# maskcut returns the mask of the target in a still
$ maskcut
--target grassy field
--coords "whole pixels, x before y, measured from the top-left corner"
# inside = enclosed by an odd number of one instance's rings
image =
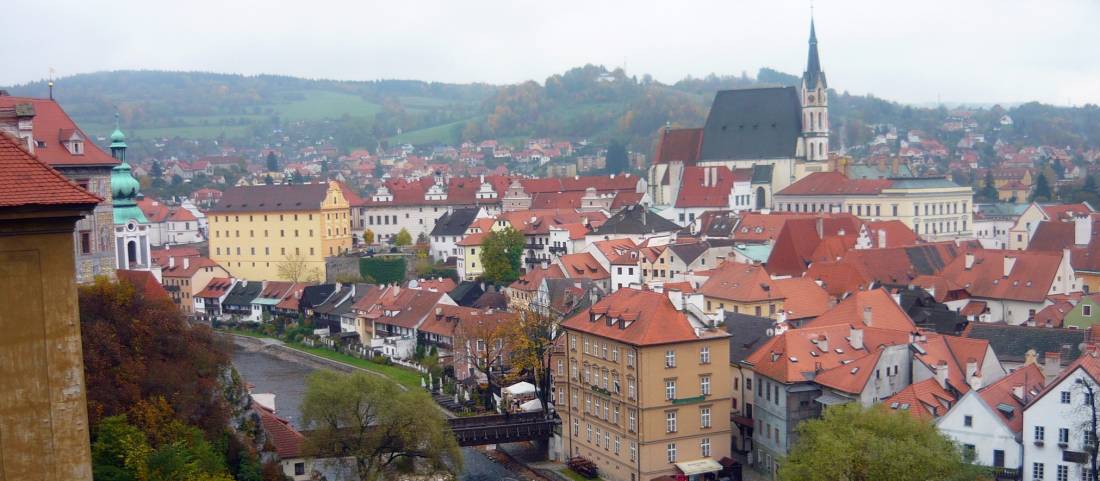
[[[417,130],[405,132],[400,135],[390,137],[389,141],[391,145],[402,144],[407,143],[416,145],[436,143],[451,144],[457,143],[458,141],[454,134],[454,129],[456,125],[462,127],[472,119],[466,119],[458,121]]]
[[[318,90],[301,92],[306,98],[288,103],[272,106],[279,116],[286,120],[318,120],[328,118],[339,118],[345,115],[353,117],[361,117],[373,119],[375,114],[381,111],[381,106],[365,100],[359,96],[336,92]]]
[[[576,472],[568,468],[565,468],[558,472],[575,481],[599,481],[602,479],[600,477],[592,478],[587,478]]]

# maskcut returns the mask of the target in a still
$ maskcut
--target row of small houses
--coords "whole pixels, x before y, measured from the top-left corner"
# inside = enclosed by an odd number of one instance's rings
[[[206,321],[263,323],[279,318],[310,322],[317,334],[339,344],[356,346],[391,358],[405,360],[413,358],[418,347],[428,350],[435,346],[442,360],[453,364],[458,380],[478,375],[471,361],[485,356],[495,346],[486,346],[480,337],[505,324],[516,321],[518,315],[493,307],[477,307],[478,302],[488,297],[475,282],[457,286],[450,280],[410,282],[407,286],[354,283],[313,284],[277,281],[252,281],[229,278],[215,278],[193,299],[197,317]],[[460,346],[456,355],[456,343]]]

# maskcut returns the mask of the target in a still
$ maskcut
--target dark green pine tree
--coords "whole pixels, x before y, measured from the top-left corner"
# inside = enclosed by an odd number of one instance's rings
[[[624,145],[616,139],[609,143],[607,150],[605,167],[607,174],[619,174],[630,170],[629,159],[627,151]]]
[[[269,152],[266,158],[266,166],[268,172],[275,172],[279,170],[278,160],[274,152]]]
[[[1035,185],[1031,197],[1031,201],[1048,201],[1053,198],[1052,191],[1046,176],[1044,173],[1040,172],[1035,180]]]
[[[979,193],[979,197],[980,197],[988,201],[995,202],[998,198],[998,193],[995,186],[991,170],[988,171],[984,180],[984,185]]]

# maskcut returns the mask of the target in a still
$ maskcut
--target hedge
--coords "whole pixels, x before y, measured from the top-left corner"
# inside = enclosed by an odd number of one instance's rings
[[[378,284],[384,284],[401,283],[405,280],[406,268],[406,258],[398,256],[375,256],[375,257],[360,258],[360,272],[362,277],[371,279]]]

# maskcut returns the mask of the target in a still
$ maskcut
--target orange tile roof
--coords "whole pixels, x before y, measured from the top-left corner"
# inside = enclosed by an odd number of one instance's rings
[[[767,272],[760,266],[740,263],[732,261],[727,261],[716,268],[708,280],[700,286],[699,291],[707,297],[742,302],[752,302],[783,299],[783,295],[775,286]]]
[[[885,329],[863,327],[863,348],[855,349],[850,342],[852,324],[835,324],[821,327],[806,327],[788,330],[777,336],[773,337],[745,359],[752,364],[755,372],[785,383],[805,382],[813,379],[815,372],[827,370],[846,365],[877,351],[880,346],[904,344],[908,342],[908,333]]]
[[[557,264],[553,264],[544,269],[540,266],[536,266],[526,272],[518,279],[509,286],[510,288],[530,292],[537,291],[541,283],[543,278],[563,278],[565,276],[561,269]]]
[[[299,458],[302,454],[302,448],[305,443],[305,436],[290,426],[289,421],[279,417],[257,402],[252,402],[252,409],[258,413],[261,421],[261,426],[274,447],[279,458],[284,459]]]
[[[570,254],[559,257],[559,261],[563,267],[562,271],[565,277],[572,278],[586,278],[594,280],[601,280],[610,278],[610,273],[589,253],[586,252],[582,253]]]
[[[56,101],[49,99],[5,96],[0,96],[0,108],[12,108],[18,105],[27,104],[33,105],[35,114],[32,120],[32,134],[36,142],[43,142],[44,146],[34,148],[35,154],[42,162],[52,166],[88,165],[109,166],[119,165],[118,161],[102,150],[95,141],[81,130]],[[83,154],[73,154],[60,142],[61,138],[70,136],[77,131],[84,139],[84,147]]]
[[[220,267],[218,263],[206,257],[186,257],[182,259],[175,259],[175,267],[170,267],[166,264],[161,266],[163,277],[169,277],[190,278],[201,269],[207,267]],[[185,259],[187,266],[185,266]]]
[[[931,420],[945,414],[956,401],[956,397],[941,386],[934,377],[910,385],[888,398],[883,400],[883,404],[894,410],[908,413],[912,417],[922,420]]]
[[[803,326],[808,327],[827,326],[837,324],[863,324],[866,309],[870,309],[871,319],[871,327],[895,330],[907,333],[914,332],[916,328],[912,320],[894,300],[892,296],[882,288],[866,291],[858,291],[824,313]]]
[[[821,281],[824,289],[832,296],[837,297],[867,289],[872,283],[871,277],[865,273],[859,263],[839,261],[841,262],[814,262],[803,276],[816,281]]]
[[[851,179],[839,172],[833,171],[829,172],[818,172],[812,173],[790,185],[775,194],[777,195],[875,195],[892,185],[892,181],[887,179]]]
[[[818,373],[814,378],[814,382],[849,394],[858,394],[862,392],[871,376],[877,363],[881,356],[882,350],[875,350],[865,355],[857,358],[846,364],[842,364]]]
[[[991,410],[997,413],[1001,418],[1003,423],[1018,435],[1021,431],[1023,426],[1023,410],[1042,390],[1044,386],[1044,375],[1037,364],[1029,364],[1012,372],[986,387],[981,388],[977,393]],[[1014,408],[1014,413],[1010,418],[997,407],[1003,404]],[[1020,399],[1015,396],[1013,391],[1017,385],[1023,388],[1024,398]]]
[[[0,133],[0,207],[37,206],[71,206],[79,208],[89,208],[103,200],[76,185],[27,151],[20,142],[4,133]],[[0,95],[0,99],[7,98]]]
[[[966,377],[967,364],[972,361],[976,363],[978,373],[982,370],[986,353],[989,347],[987,340],[950,336],[927,332],[922,339],[918,339],[915,343],[926,352],[914,354],[914,358],[922,363],[934,372],[938,364],[947,363],[947,383],[961,394],[970,391],[969,381]]]
[[[654,155],[653,163],[666,163],[672,161],[682,161],[691,166],[699,157],[703,136],[703,128],[679,128],[677,129],[663,129]]]
[[[698,336],[691,322],[683,312],[676,309],[665,294],[629,288],[623,288],[603,298],[590,308],[563,322],[562,326],[567,329],[586,333],[637,346],[645,346],[694,341],[705,338],[727,337],[728,333],[720,329],[709,329],[702,331]]]
[[[774,280],[775,287],[785,299],[783,308],[789,320],[795,320],[818,317],[830,308],[829,293],[820,287],[811,278],[802,278],[791,278]]]
[[[220,277],[216,277],[211,279],[205,287],[201,291],[194,295],[194,297],[209,298],[215,298],[220,297],[226,294],[232,286],[233,282],[233,278]]]
[[[143,294],[146,298],[171,300],[168,293],[151,272],[147,271],[142,271],[124,270],[120,269],[116,271],[118,279],[128,282]]]
[[[1044,301],[1054,280],[1061,262],[1062,252],[1034,251],[1018,251],[983,249],[972,250],[974,261],[972,268],[966,269],[966,255],[960,255],[943,269],[942,275],[968,291],[972,296],[993,299],[1005,299],[1032,302],[1040,302]],[[1004,261],[1006,257],[1015,258],[1015,262],[1008,276],[1004,276]]]

